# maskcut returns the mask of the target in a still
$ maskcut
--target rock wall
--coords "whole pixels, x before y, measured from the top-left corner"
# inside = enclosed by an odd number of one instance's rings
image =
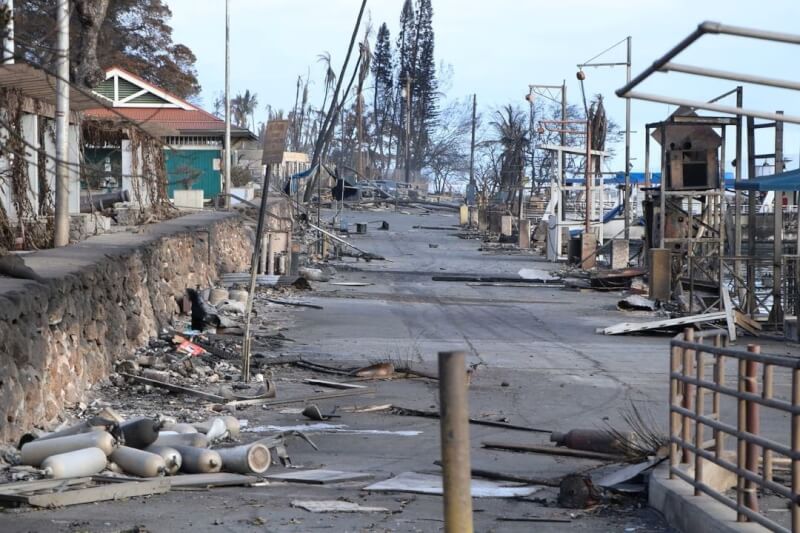
[[[182,295],[186,287],[198,285],[206,286],[221,273],[248,270],[253,234],[235,217],[213,215],[196,217],[183,225],[172,222],[148,226],[150,235],[121,234],[90,239],[81,245],[94,260],[71,269],[63,251],[60,259],[67,264],[64,275],[46,276],[46,267],[52,260],[45,251],[25,257],[28,266],[42,265],[48,284],[19,283],[24,290],[0,290],[0,441],[10,441],[34,426],[47,427],[57,422],[64,407],[80,401],[91,385],[107,376],[115,359],[130,353],[168,326],[178,309],[176,298]]]

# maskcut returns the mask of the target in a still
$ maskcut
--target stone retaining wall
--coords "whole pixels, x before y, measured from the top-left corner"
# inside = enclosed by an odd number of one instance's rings
[[[35,426],[49,427],[58,421],[64,407],[80,401],[92,384],[107,376],[114,360],[132,352],[169,324],[178,309],[176,298],[183,294],[186,287],[198,285],[206,286],[221,273],[248,270],[253,234],[237,218],[218,213],[201,213],[146,227],[139,234],[123,233],[96,237],[67,248],[43,251],[25,256],[26,263],[48,280],[47,285],[0,277],[0,441],[9,441]]]

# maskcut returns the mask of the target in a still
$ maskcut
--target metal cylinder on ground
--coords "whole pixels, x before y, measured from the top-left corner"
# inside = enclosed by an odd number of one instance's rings
[[[46,477],[54,479],[60,479],[96,475],[107,467],[107,457],[103,449],[92,447],[50,456],[43,461],[41,465]]]
[[[212,288],[210,291],[208,301],[212,305],[216,305],[223,301],[227,299],[229,294],[228,290],[219,288]]]
[[[441,422],[441,450],[443,474],[445,533],[473,533],[472,507],[468,401],[468,388],[466,371],[466,353],[462,351],[440,352],[438,356]]]
[[[117,444],[113,436],[104,431],[94,431],[90,432],[43,440],[37,440],[26,443],[21,450],[21,464],[33,466],[38,466],[46,459],[51,456],[88,448],[97,448],[102,450],[106,455],[110,455]]]
[[[93,419],[84,420],[61,430],[45,434],[36,440],[45,440],[84,433],[98,429],[104,430],[112,425],[114,421],[108,420],[107,422],[103,421],[99,418],[91,418]]]
[[[157,477],[165,474],[167,469],[165,462],[161,455],[151,452],[125,446],[121,446],[115,450],[109,457],[113,462],[123,469],[127,473],[142,477]]]
[[[269,467],[271,463],[271,454],[269,450],[265,445],[256,442],[251,444],[228,448],[219,449],[215,450],[220,456],[222,460],[222,470],[229,472],[243,474],[249,474],[253,473],[260,474],[265,472]]]
[[[156,441],[159,435],[159,429],[162,423],[155,419],[144,417],[129,420],[120,424],[120,428],[123,434],[125,446],[141,449],[145,448]]]
[[[244,290],[229,290],[229,298],[232,300],[237,301],[242,303],[246,303],[248,296],[248,291]]]
[[[182,455],[174,448],[167,446],[152,445],[145,449],[149,452],[160,455],[164,461],[167,475],[176,475],[180,469],[182,462]]]
[[[198,433],[198,430],[192,424],[186,423],[176,423],[164,427],[165,430],[176,433],[181,434],[189,434]]]
[[[166,432],[161,431],[153,445],[162,446],[176,446],[176,445],[197,447],[202,448],[207,448],[209,445],[209,440],[203,433],[185,433],[185,434]]]
[[[173,447],[181,454],[182,462],[181,471],[188,473],[214,473],[220,471],[222,464],[222,460],[218,452],[208,449],[177,445]]]
[[[553,432],[550,437],[551,442],[555,442],[557,446],[564,446],[571,449],[588,451],[611,454],[620,454],[625,452],[635,440],[635,435],[631,432],[612,432],[608,430],[592,429],[573,429],[565,433],[559,432]]]

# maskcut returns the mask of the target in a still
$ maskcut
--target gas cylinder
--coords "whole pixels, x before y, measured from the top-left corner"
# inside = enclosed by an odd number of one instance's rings
[[[156,441],[161,422],[155,419],[143,417],[129,420],[119,425],[124,437],[124,445],[139,449],[143,449]]]
[[[198,433],[189,433],[183,434],[161,431],[157,439],[153,444],[160,446],[174,446],[179,445],[203,448],[207,448],[209,444],[209,440],[204,434]]]
[[[238,438],[241,430],[239,420],[234,416],[228,415],[219,417],[224,421],[229,433],[232,438]]]
[[[97,474],[106,468],[107,462],[107,457],[105,453],[102,449],[95,447],[91,447],[74,451],[53,455],[45,459],[41,465],[46,477],[56,479],[89,476]]]
[[[572,449],[589,451],[612,454],[619,454],[625,452],[626,444],[633,441],[634,437],[633,433],[626,433],[622,434],[627,443],[618,436],[606,430],[590,429],[574,429],[565,433],[557,432],[553,432],[550,437],[551,442],[555,442],[559,446],[565,446]]]
[[[271,463],[271,455],[269,449],[261,443],[253,443],[251,444],[228,448],[219,449],[215,450],[220,456],[222,460],[222,469],[227,472],[245,474],[249,474],[253,473],[260,474],[266,471],[269,467]]]
[[[167,446],[154,445],[147,447],[146,451],[160,455],[163,459],[165,463],[167,475],[175,475],[180,469],[182,462],[182,458],[179,452],[174,448]]]
[[[47,458],[51,456],[88,448],[99,448],[107,455],[111,454],[116,444],[115,439],[108,433],[104,431],[93,431],[89,432],[43,440],[37,440],[26,443],[21,450],[21,463],[27,465],[38,466]]]
[[[164,460],[161,455],[154,453],[126,446],[121,446],[110,455],[110,459],[120,467],[127,473],[142,477],[156,477],[165,474],[167,468]]]
[[[219,472],[222,464],[222,460],[219,454],[215,451],[204,448],[199,448],[177,445],[173,447],[181,454],[182,462],[181,471],[188,473],[212,473]]]
[[[198,431],[192,424],[184,423],[177,423],[167,426],[165,426],[164,429],[170,431],[181,434],[198,433]]]

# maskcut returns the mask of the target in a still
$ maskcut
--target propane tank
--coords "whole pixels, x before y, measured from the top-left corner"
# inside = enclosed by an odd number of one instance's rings
[[[220,456],[222,460],[222,469],[227,472],[243,474],[249,474],[253,473],[260,474],[264,473],[269,467],[271,463],[271,455],[269,450],[265,445],[256,442],[251,444],[240,446],[215,450]]]
[[[110,459],[126,472],[137,476],[149,478],[164,475],[167,469],[165,462],[161,455],[138,449],[125,446],[121,446],[110,455]]]
[[[163,459],[165,463],[167,475],[176,475],[180,469],[182,462],[182,458],[179,452],[174,448],[166,446],[160,446],[155,444],[148,447],[146,451],[160,455]]]
[[[161,422],[155,419],[143,417],[129,420],[121,424],[120,427],[124,437],[124,445],[139,449],[145,448],[156,441]]]
[[[222,460],[219,454],[215,451],[203,448],[199,448],[177,445],[173,447],[180,453],[182,460],[181,471],[188,473],[214,473],[221,471]]]
[[[46,477],[56,479],[79,477],[95,475],[105,469],[107,464],[107,457],[105,453],[102,449],[95,447],[91,447],[50,456],[43,461],[41,465]]]
[[[88,448],[97,448],[102,450],[105,455],[111,455],[116,445],[116,441],[110,434],[104,431],[94,431],[87,433],[83,433],[43,440],[37,440],[26,443],[21,450],[21,463],[27,465],[38,466],[47,458],[51,456]]]
[[[551,442],[555,442],[559,446],[564,446],[572,449],[590,451],[602,453],[615,454],[624,453],[627,444],[633,442],[634,438],[633,433],[622,433],[624,441],[618,436],[606,430],[590,429],[574,429],[565,433],[557,432],[553,432],[550,437]]]
[[[192,424],[184,423],[178,423],[167,426],[163,426],[166,430],[180,434],[198,433],[198,431]]]
[[[160,446],[169,446],[173,447],[177,445],[188,446],[200,448],[207,448],[209,445],[209,440],[204,434],[198,433],[190,433],[184,434],[165,432],[160,432],[158,438],[153,444]]]
[[[205,434],[211,442],[221,439],[228,433],[227,425],[225,421],[222,417],[215,417],[203,422],[193,424],[193,426],[201,433]]]
[[[37,440],[45,440],[83,433],[95,430],[100,430],[104,431],[113,426],[115,421],[98,416],[90,419],[84,420],[66,428],[61,430],[43,435]]]
[[[229,415],[225,415],[220,417],[224,422],[228,430],[229,434],[232,438],[238,438],[241,430],[239,420],[234,416]]]

